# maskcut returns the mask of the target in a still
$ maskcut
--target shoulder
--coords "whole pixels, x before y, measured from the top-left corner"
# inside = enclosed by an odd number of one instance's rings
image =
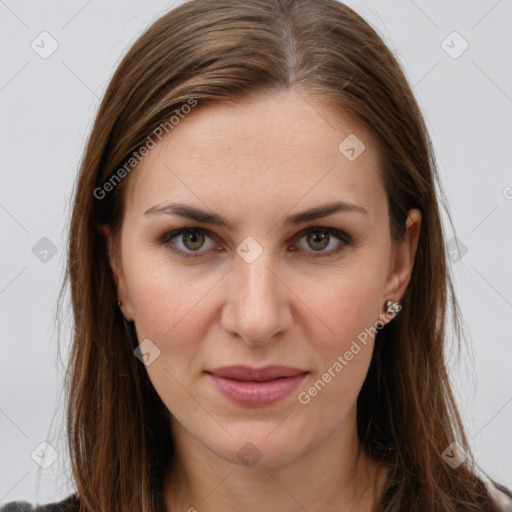
[[[498,508],[491,512],[512,512],[512,492],[506,487],[495,482],[492,483],[495,485],[489,485],[488,488],[489,493],[493,499],[496,504]]]
[[[8,503],[0,507],[0,512],[80,512],[80,504],[79,500],[75,494],[74,494],[62,500],[63,501],[42,505],[38,504],[34,506],[26,501],[17,501]]]

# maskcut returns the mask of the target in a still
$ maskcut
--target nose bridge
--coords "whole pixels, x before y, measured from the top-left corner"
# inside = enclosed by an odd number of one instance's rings
[[[273,264],[271,250],[261,250],[257,256],[252,253],[250,258],[245,256],[255,249],[249,245],[249,251],[244,254],[239,252],[245,248],[242,242],[237,250],[242,256],[236,258],[230,277],[230,310],[229,321],[225,328],[241,337],[249,343],[260,344],[268,342],[279,332],[286,329],[290,320],[290,313],[286,309],[286,289],[276,276]]]
[[[240,287],[240,299],[247,300],[255,300],[264,299],[267,301],[275,299],[276,288],[275,283],[276,279],[273,272],[270,270],[272,262],[271,261],[270,251],[265,251],[252,262],[248,262],[240,258],[235,265],[235,274],[237,282]]]

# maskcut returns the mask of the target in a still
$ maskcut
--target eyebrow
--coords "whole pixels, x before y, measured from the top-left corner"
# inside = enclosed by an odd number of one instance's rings
[[[175,215],[203,223],[217,225],[228,229],[233,230],[233,225],[225,219],[217,214],[200,209],[196,207],[180,203],[167,203],[169,204],[156,205],[145,211],[145,215],[158,214],[164,214]],[[368,216],[368,211],[361,206],[351,203],[343,201],[339,201],[318,206],[289,216],[284,219],[283,226],[295,225],[318,219],[335,213],[342,212],[358,213]]]

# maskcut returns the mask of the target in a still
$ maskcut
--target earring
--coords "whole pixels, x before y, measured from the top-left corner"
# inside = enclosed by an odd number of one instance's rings
[[[400,302],[391,300],[385,301],[384,308],[386,312],[387,313],[395,313],[399,312],[402,308]]]

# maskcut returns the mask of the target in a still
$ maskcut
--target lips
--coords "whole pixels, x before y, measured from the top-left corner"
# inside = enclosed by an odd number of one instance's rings
[[[269,366],[261,368],[252,368],[245,366],[229,366],[206,371],[207,376],[214,382],[218,390],[225,396],[239,405],[251,407],[271,405],[285,398],[297,387],[307,374],[307,370],[282,366]]]
[[[257,369],[242,365],[238,366],[234,366],[224,367],[212,370],[208,370],[207,372],[221,377],[243,381],[267,381],[283,377],[292,377],[306,372],[306,370],[282,366],[268,366]]]

